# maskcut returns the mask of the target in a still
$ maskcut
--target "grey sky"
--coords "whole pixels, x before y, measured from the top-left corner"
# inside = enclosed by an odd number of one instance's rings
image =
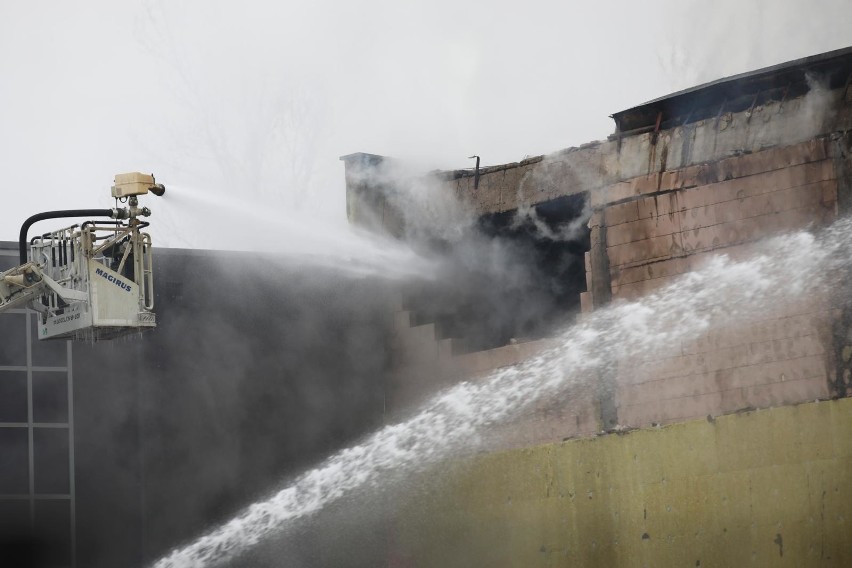
[[[224,246],[198,229],[201,212],[207,221],[248,223],[222,198],[203,210],[192,210],[190,196],[232,194],[249,203],[281,213],[282,222],[322,215],[330,226],[343,226],[344,204],[342,154],[361,151],[397,156],[430,168],[468,167],[470,154],[481,154],[484,165],[513,161],[604,137],[613,131],[610,113],[697,83],[852,44],[849,0],[743,1],[472,2],[424,1],[309,2],[104,0],[7,2],[0,7],[0,167],[4,183],[0,220],[0,240],[15,240],[20,223],[32,213],[50,209],[111,206],[108,189],[115,172],[152,171],[167,187],[186,188],[185,200],[147,200],[154,211],[152,230],[156,244],[175,246]]]

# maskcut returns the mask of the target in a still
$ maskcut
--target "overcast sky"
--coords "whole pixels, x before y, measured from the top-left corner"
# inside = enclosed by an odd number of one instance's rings
[[[0,205],[0,240],[15,240],[21,222],[32,213],[53,209],[112,206],[108,191],[114,174],[127,171],[149,171],[184,199],[145,200],[154,211],[151,230],[156,244],[174,246],[223,246],[197,229],[200,218],[216,222],[225,234],[229,222],[246,224],[226,199],[237,199],[267,211],[280,211],[282,222],[322,215],[341,225],[345,206],[341,155],[359,151],[389,155],[414,161],[424,168],[468,168],[470,154],[481,154],[484,165],[508,162],[605,137],[614,130],[609,114],[679,89],[740,72],[851,45],[850,0],[768,1],[527,1],[316,1],[106,0],[5,2],[0,3],[0,166],[3,201]],[[215,207],[191,208],[192,199],[208,195]]]

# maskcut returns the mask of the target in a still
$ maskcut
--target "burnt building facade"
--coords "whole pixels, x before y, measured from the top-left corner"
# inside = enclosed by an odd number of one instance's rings
[[[674,94],[613,114],[616,130],[608,139],[509,164],[427,174],[436,191],[454,200],[494,234],[516,241],[532,223],[538,249],[561,252],[532,259],[530,267],[562,284],[550,309],[566,321],[614,301],[635,299],[657,290],[719,253],[741,258],[747,256],[753,242],[788,231],[825,226],[848,211],[850,204],[849,128],[852,123],[852,49],[843,49],[716,81]],[[656,361],[621,362],[611,397],[572,403],[574,408],[546,409],[516,425],[507,444],[522,445],[593,433],[615,427],[638,427],[759,408],[848,395],[851,382],[844,357],[846,320],[823,303],[790,308],[751,329],[721,330],[692,344],[673,346]],[[522,360],[547,344],[547,325],[532,334],[505,335],[486,349],[450,349],[447,344],[465,344],[465,337],[446,336],[437,318],[423,318],[415,300],[398,305],[396,345],[401,360],[420,370],[426,360],[449,376],[468,376]],[[398,188],[412,183],[406,178],[393,185],[393,161],[376,155],[354,154],[342,158],[346,166],[350,221],[408,239],[406,209],[412,193]],[[396,385],[402,401],[410,390],[422,389],[423,372],[410,372],[402,362]],[[568,239],[559,237],[560,230],[581,225]]]
[[[697,338],[669,338],[633,357],[615,353],[597,382],[603,387],[540,403],[490,432],[491,452],[458,460],[442,474],[421,480],[429,489],[399,504],[390,556],[405,566],[500,566],[847,565],[852,559],[847,523],[852,506],[852,456],[849,443],[852,350],[848,276],[829,290],[777,304],[760,318],[708,329]],[[852,102],[852,47],[716,81],[613,114],[616,130],[608,139],[510,164],[428,174],[432,191],[454,202],[485,225],[496,216],[510,219],[499,234],[514,241],[518,227],[534,221],[537,236],[583,258],[582,266],[566,263],[583,284],[558,289],[566,298],[550,305],[566,323],[679,285],[680,279],[721,255],[736,260],[750,259],[764,239],[801,230],[818,232],[850,212]],[[550,346],[548,325],[484,349],[465,349],[466,338],[446,334],[438,318],[423,315],[417,300],[403,297],[396,307],[389,400],[402,408],[431,389],[461,377],[474,381],[496,369],[529,360]],[[411,178],[384,174],[393,160],[371,155],[344,155],[350,220],[418,243],[417,220],[408,211],[419,193],[407,190]],[[512,289],[495,278],[490,285],[509,292],[498,297],[512,299]],[[579,217],[586,231],[565,233]],[[579,199],[585,207],[564,207],[564,198]],[[537,268],[559,280],[559,271],[545,265]],[[554,207],[562,213],[548,224],[546,212]],[[551,260],[543,256],[531,262],[533,268]]]

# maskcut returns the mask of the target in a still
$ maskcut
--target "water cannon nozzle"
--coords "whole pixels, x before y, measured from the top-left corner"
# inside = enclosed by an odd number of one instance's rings
[[[165,192],[165,188],[163,184],[158,184],[155,179],[153,174],[146,174],[138,172],[130,172],[132,173],[116,174],[114,185],[111,189],[112,197],[119,199],[144,195],[150,192],[158,196],[162,196]]]

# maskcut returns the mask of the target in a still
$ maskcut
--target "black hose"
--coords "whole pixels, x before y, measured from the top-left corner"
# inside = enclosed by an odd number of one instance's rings
[[[65,210],[45,212],[34,215],[27,219],[23,224],[20,231],[19,240],[19,248],[20,264],[25,264],[27,255],[27,234],[30,227],[36,222],[49,219],[76,217],[112,217],[113,211],[110,209],[80,209],[76,210]]]

